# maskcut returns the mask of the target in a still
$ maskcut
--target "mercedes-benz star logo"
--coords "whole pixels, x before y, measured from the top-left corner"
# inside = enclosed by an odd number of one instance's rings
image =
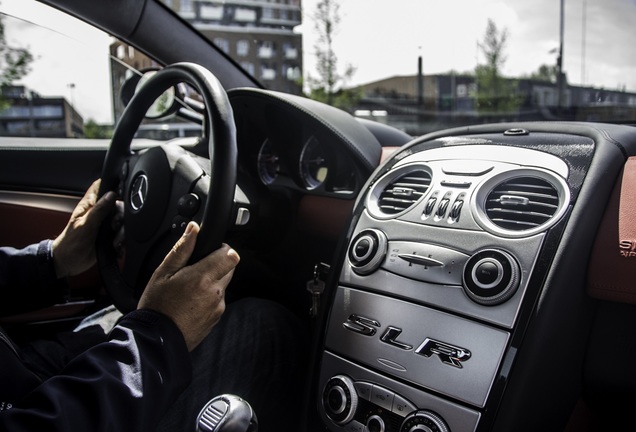
[[[148,188],[148,181],[147,177],[143,173],[137,177],[133,183],[131,190],[130,197],[130,205],[134,211],[139,211],[143,206],[145,202],[147,196]]]

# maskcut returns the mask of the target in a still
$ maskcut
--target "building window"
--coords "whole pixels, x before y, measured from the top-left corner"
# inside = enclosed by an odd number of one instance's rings
[[[284,55],[286,59],[296,59],[298,56],[298,51],[291,43],[287,42],[285,42],[283,46]]]
[[[274,56],[275,49],[275,45],[273,42],[269,41],[264,41],[260,43],[260,44],[258,52],[258,56],[261,58],[270,58]]]
[[[214,38],[214,42],[217,47],[226,53],[230,52],[229,51],[229,42],[227,39],[223,38]]]
[[[240,56],[244,57],[248,55],[249,53],[249,41],[245,40],[239,40],[237,43],[236,52],[237,50],[237,55]]]
[[[250,62],[241,62],[240,64],[241,66],[249,75],[254,76],[255,71],[254,64]]]
[[[65,124],[63,121],[48,120],[44,121],[37,121],[37,129],[41,131],[54,132],[58,132],[65,133]]]
[[[184,13],[189,13],[194,11],[192,0],[181,0],[180,3],[180,12]]]
[[[283,68],[283,75],[287,80],[292,81],[298,81],[301,77],[301,71],[300,67],[296,66],[284,65]]]
[[[257,17],[256,12],[254,9],[242,8],[237,8],[235,12],[235,16],[234,17],[236,21],[243,22],[255,22]]]
[[[223,18],[223,12],[224,14],[223,6],[202,5],[200,9],[200,15],[201,19],[219,21]]]
[[[268,7],[264,7],[262,10],[262,18],[269,19],[273,19],[274,17],[274,12],[273,8]]]
[[[12,106],[0,112],[0,116],[8,118],[29,117],[30,113],[29,107],[25,106]]]
[[[61,106],[57,105],[42,105],[33,107],[33,116],[41,118],[58,118],[63,117],[63,110]]]
[[[261,79],[265,80],[267,81],[276,79],[276,71],[274,68],[267,64],[261,64]]]
[[[7,131],[10,135],[28,135],[31,131],[30,123],[27,121],[12,121],[7,123],[6,127]]]

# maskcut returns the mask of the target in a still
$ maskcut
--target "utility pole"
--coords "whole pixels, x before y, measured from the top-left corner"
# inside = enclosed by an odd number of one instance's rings
[[[560,0],[560,40],[558,57],[557,62],[557,101],[558,103],[557,108],[560,115],[563,103],[564,78],[563,69],[563,52],[564,30],[564,0]]]
[[[587,0],[583,0],[582,24],[582,45],[581,74],[581,82],[582,86],[585,86],[586,77],[585,76],[585,72],[586,63],[585,65],[586,57],[586,26],[587,4]]]
[[[70,97],[71,99],[70,103],[72,108],[75,109],[74,106],[74,95],[75,83],[70,83],[66,85],[69,87],[70,91]]]

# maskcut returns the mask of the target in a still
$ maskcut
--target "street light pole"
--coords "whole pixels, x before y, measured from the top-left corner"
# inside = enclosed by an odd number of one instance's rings
[[[563,73],[563,52],[564,30],[564,0],[560,0],[560,40],[558,57],[557,64],[558,73],[557,78],[557,92],[558,110],[560,114],[562,108],[563,102],[564,78]]]
[[[74,111],[74,93],[75,83],[70,83],[66,85],[70,88],[71,106],[71,107]]]

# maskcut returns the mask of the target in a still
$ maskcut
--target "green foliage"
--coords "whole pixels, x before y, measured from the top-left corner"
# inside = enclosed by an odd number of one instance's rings
[[[85,138],[96,139],[111,139],[113,131],[111,126],[106,126],[97,124],[93,119],[88,119],[84,124],[84,134]]]
[[[338,60],[333,47],[334,38],[340,22],[339,6],[336,0],[322,0],[318,3],[314,16],[314,27],[318,37],[314,47],[314,53],[317,59],[316,78],[308,74],[307,81],[310,98],[347,110],[351,110],[359,98],[359,92],[344,88],[346,83],[355,74],[355,68],[351,65],[347,65],[343,73],[338,72]]]
[[[485,64],[478,65],[475,70],[475,78],[477,86],[477,108],[479,112],[487,113],[500,112],[512,112],[518,109],[522,100],[518,94],[516,81],[503,77],[501,71],[506,61],[505,50],[508,34],[507,29],[499,30],[493,21],[489,19],[483,41],[479,43],[479,47],[485,58]]]
[[[558,71],[558,67],[555,65],[547,65],[543,64],[534,72],[530,76],[531,79],[553,83],[557,82]]]
[[[311,88],[309,95],[310,98],[318,101],[323,102],[346,111],[352,111],[361,97],[361,93],[359,89],[340,89],[332,93],[326,93],[324,89],[325,88],[318,87],[314,88]]]
[[[33,60],[33,56],[26,48],[14,47],[9,46],[6,37],[4,21],[4,16],[0,15],[0,88],[4,88],[11,85],[16,81],[27,75],[30,71],[30,66]],[[9,101],[0,94],[0,109],[6,109],[9,105]]]

